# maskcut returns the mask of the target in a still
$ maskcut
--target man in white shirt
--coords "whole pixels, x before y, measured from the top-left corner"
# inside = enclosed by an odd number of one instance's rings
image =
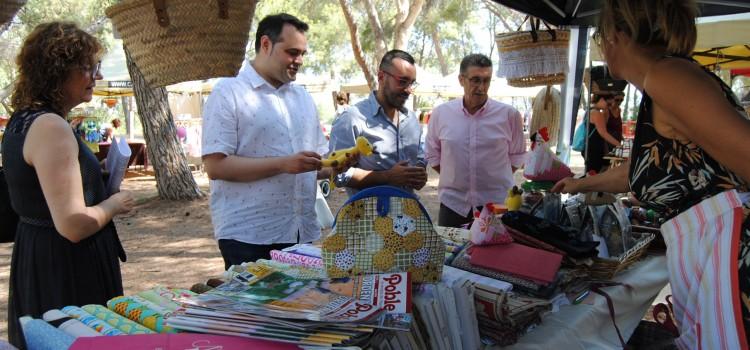
[[[258,25],[255,43],[256,58],[240,72],[237,77],[224,79],[217,83],[206,103],[204,112],[202,154],[206,171],[210,179],[212,221],[220,250],[226,267],[263,258],[269,259],[271,250],[278,249],[300,242],[310,242],[319,238],[320,228],[315,215],[316,179],[328,177],[330,172],[321,170],[321,154],[327,152],[327,142],[321,130],[316,108],[311,96],[300,86],[293,84],[307,50],[306,32],[309,26],[292,15],[282,13],[265,17]]]

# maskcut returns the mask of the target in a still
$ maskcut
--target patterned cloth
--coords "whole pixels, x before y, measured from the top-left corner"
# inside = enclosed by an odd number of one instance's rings
[[[126,334],[153,334],[155,332],[114,312],[101,305],[93,304],[82,306],[82,309],[97,318]]]
[[[107,302],[107,307],[119,314],[141,324],[158,333],[177,333],[177,331],[166,325],[162,316],[155,311],[146,307],[142,304],[135,301],[129,297],[122,296],[114,298]]]
[[[667,247],[667,264],[669,269],[671,289],[673,294],[673,311],[681,336],[675,341],[680,348],[693,349],[747,349],[748,345],[742,318],[742,310],[739,290],[741,284],[736,261],[739,251],[741,235],[747,237],[747,220],[742,224],[743,217],[742,206],[738,193],[733,189],[705,200],[667,222],[661,228]],[[744,251],[741,256],[747,257],[747,239],[742,245]]]
[[[380,186],[367,189],[357,195],[363,198],[354,198],[342,207],[338,214],[332,233],[322,243],[322,256],[329,279],[366,273],[409,272],[413,282],[437,282],[441,278],[445,249],[442,239],[437,235],[426,211],[416,199],[399,196],[413,196],[391,186]]]
[[[73,317],[100,333],[108,336],[123,335],[123,332],[113,327],[104,321],[94,316],[80,308],[76,306],[66,306],[60,310]]]

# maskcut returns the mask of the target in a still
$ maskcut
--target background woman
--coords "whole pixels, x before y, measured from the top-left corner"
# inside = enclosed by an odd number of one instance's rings
[[[19,328],[18,317],[28,315],[39,318],[44,311],[69,305],[105,304],[107,300],[123,293],[119,260],[125,261],[125,255],[112,222],[113,216],[131,210],[133,202],[131,193],[120,192],[110,196],[106,193],[99,163],[94,155],[75,134],[64,118],[74,106],[91,100],[95,81],[102,78],[98,68],[102,48],[95,38],[70,23],[53,22],[39,25],[27,37],[16,61],[19,72],[12,98],[13,113],[2,141],[3,163],[12,206],[20,217],[12,256],[9,287],[8,330],[10,343],[20,347],[24,344]]]
[[[612,95],[594,94],[592,97],[592,107],[589,115],[588,138],[587,146],[583,153],[585,156],[585,169],[587,173],[591,171],[600,172],[606,169],[609,164],[609,162],[603,158],[609,151],[613,147],[619,146],[620,142],[609,133],[607,128],[610,117],[609,105],[613,97]]]
[[[627,80],[643,93],[630,162],[600,175],[577,180],[569,178],[558,182],[552,190],[570,193],[600,191],[619,193],[631,191],[638,200],[670,220],[660,227],[667,246],[667,259],[676,321],[680,330],[677,346],[683,348],[726,349],[747,348],[750,290],[749,258],[750,224],[742,203],[747,203],[747,184],[750,179],[750,144],[746,141],[750,131],[750,122],[729,88],[719,79],[689,58],[696,42],[695,3],[684,0],[607,0],[601,13],[598,31],[595,35],[613,77]]]

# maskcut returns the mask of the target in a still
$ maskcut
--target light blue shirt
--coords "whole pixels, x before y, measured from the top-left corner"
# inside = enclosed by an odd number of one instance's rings
[[[358,136],[365,136],[374,148],[373,155],[366,157],[360,157],[356,167],[365,170],[388,170],[401,161],[408,161],[411,166],[425,166],[423,145],[421,141],[422,128],[413,112],[403,107],[398,113],[398,126],[391,122],[376,99],[375,91],[368,98],[352,106],[337,117],[332,126],[329,144],[329,151],[355,146],[355,141]],[[354,174],[355,169],[351,168],[346,172],[338,175],[336,179],[336,186],[346,187]],[[347,191],[350,196],[356,193],[358,189],[347,187]]]

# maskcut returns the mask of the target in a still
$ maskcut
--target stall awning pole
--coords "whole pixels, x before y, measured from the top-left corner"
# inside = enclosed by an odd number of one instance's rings
[[[576,119],[577,119],[578,106],[580,105],[583,74],[586,63],[586,56],[588,48],[588,26],[581,26],[577,27],[571,27],[571,39],[569,43],[569,56],[568,60],[569,68],[565,83],[561,87],[561,92],[563,103],[563,108],[561,108],[561,113],[557,152],[556,152],[565,163],[569,163],[570,157],[570,146],[572,142]]]

